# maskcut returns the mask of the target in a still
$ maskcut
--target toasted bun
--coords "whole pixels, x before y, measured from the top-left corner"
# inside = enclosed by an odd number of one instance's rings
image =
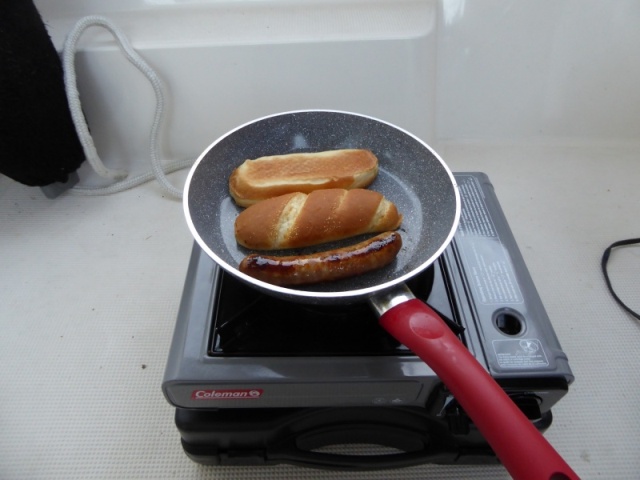
[[[268,250],[304,247],[351,237],[362,234],[395,230],[401,225],[402,218],[394,204],[375,191],[360,189],[347,190],[343,189],[328,189],[314,191],[308,194],[297,192],[261,201],[240,213],[235,222],[235,233],[237,242],[244,247],[256,250]]]
[[[349,189],[366,187],[376,178],[378,171],[378,160],[372,152],[362,149],[345,149],[311,153],[300,153],[262,157],[252,160],[247,160],[232,172],[229,181],[230,194],[238,205],[246,207],[262,200],[294,192],[308,193],[319,189],[338,188]]]

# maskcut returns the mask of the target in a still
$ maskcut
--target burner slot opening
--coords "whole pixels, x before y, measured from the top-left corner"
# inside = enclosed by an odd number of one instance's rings
[[[511,336],[516,336],[520,334],[524,331],[524,322],[521,315],[517,311],[510,309],[503,309],[497,311],[494,315],[494,324],[503,334]]]

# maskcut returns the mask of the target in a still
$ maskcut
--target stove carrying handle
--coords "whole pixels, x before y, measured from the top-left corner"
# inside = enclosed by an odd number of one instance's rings
[[[317,425],[307,431],[298,433],[267,449],[267,463],[284,463],[314,468],[347,471],[394,469],[419,465],[427,463],[451,463],[457,455],[455,449],[447,448],[448,442],[442,437],[442,444],[428,441],[429,432],[415,432],[402,428],[370,420],[366,422],[340,423],[321,427]],[[368,454],[344,454],[315,451],[321,447],[360,445],[384,447],[400,451],[400,453]]]
[[[387,331],[429,365],[448,388],[490,445],[511,476],[516,480],[575,480],[580,478],[561,457],[516,405],[433,310],[420,300],[404,298],[401,302],[389,302],[390,308],[381,313],[380,323]]]

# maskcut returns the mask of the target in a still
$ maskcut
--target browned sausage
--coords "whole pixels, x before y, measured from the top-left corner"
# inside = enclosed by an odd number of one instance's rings
[[[254,278],[273,284],[283,286],[300,285],[317,283],[337,280],[355,276],[384,267],[393,261],[397,255],[402,245],[402,240],[400,234],[396,232],[386,232],[372,238],[351,246],[307,255],[278,257],[260,254],[251,254],[243,259],[239,267],[240,271]]]

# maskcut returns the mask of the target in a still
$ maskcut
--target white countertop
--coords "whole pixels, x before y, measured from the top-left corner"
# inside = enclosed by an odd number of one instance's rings
[[[0,479],[238,479],[261,478],[329,479],[492,479],[509,478],[501,466],[457,467],[428,465],[384,472],[346,473],[317,471],[290,466],[216,468],[199,466],[184,456],[173,420],[173,408],[165,401],[160,387],[192,243],[179,201],[164,197],[160,187],[153,182],[129,191],[109,196],[89,198],[67,194],[55,200],[46,199],[38,189],[26,187],[2,177],[0,181],[0,243],[3,261],[0,273]],[[439,150],[454,171],[484,171],[490,177],[576,378],[566,397],[554,408],[554,423],[545,435],[582,478],[638,479],[640,434],[640,323],[622,311],[606,290],[599,264],[604,249],[613,241],[640,236],[640,147],[449,144]],[[610,263],[619,291],[640,309],[640,248],[616,252]],[[176,185],[184,180],[183,172],[171,176]]]

